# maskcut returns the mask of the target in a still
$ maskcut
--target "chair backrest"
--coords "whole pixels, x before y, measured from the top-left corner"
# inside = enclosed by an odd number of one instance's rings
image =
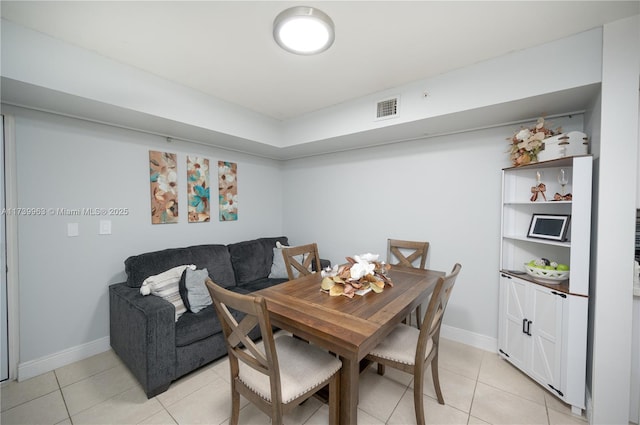
[[[391,239],[388,239],[387,260],[387,264],[396,264],[408,267],[424,269],[425,267],[429,244],[428,242],[411,241]],[[419,267],[415,267],[414,263],[416,260],[420,260]]]
[[[454,285],[462,266],[457,262],[453,268],[451,273],[445,276],[439,278],[430,299],[426,313],[422,322],[416,355],[416,364],[421,359],[424,361],[427,342],[431,339],[436,346],[438,343],[440,330],[443,316]]]
[[[289,280],[292,280],[300,276],[311,274],[313,270],[317,271],[321,270],[320,258],[318,252],[317,243],[311,243],[313,244],[302,245],[294,247],[286,247],[282,249]]]
[[[229,358],[232,381],[239,376],[239,361],[269,377],[271,389],[271,401],[278,404],[282,399],[279,367],[273,334],[265,299],[260,296],[238,294],[227,290],[207,279],[206,283],[221,324],[226,341]],[[254,343],[249,334],[257,325],[260,329],[264,351]],[[232,313],[233,309],[246,315],[238,322]]]

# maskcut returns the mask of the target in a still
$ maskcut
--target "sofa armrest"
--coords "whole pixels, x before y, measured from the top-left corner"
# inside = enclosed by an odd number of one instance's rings
[[[139,288],[132,288],[123,283],[109,285],[110,331],[110,345],[138,380],[149,398],[166,390],[175,378],[176,351],[175,342],[175,309],[172,304],[156,296],[142,296],[139,292]]]
[[[320,262],[321,270],[323,270],[327,268],[328,266],[330,269],[331,265],[331,261],[326,259],[322,259],[321,257]],[[311,265],[312,267],[312,271],[316,272],[316,263],[314,262],[313,261]]]

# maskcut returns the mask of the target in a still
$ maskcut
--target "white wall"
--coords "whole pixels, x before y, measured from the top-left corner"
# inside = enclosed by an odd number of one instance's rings
[[[594,301],[593,351],[591,369],[592,423],[627,423],[629,418],[629,394],[631,367],[631,346],[633,283],[633,264],[635,233],[636,201],[635,197],[638,168],[638,98],[640,67],[640,15],[605,25],[603,33],[603,54],[601,136],[598,183],[597,246],[596,251]]]
[[[18,220],[20,293],[20,380],[74,358],[69,349],[76,350],[78,356],[83,357],[82,347],[100,351],[108,349],[109,322],[107,285],[125,280],[123,261],[129,256],[160,249],[206,243],[230,243],[263,236],[278,236],[282,234],[282,190],[280,164],[274,161],[222,151],[191,144],[168,143],[163,138],[16,108],[4,108],[3,112],[16,114],[16,125],[18,206],[52,208],[128,208],[130,212],[127,216],[102,217],[86,216],[20,216]],[[180,222],[175,224],[152,225],[150,221],[148,150],[161,150],[178,153]],[[204,156],[210,159],[212,191],[212,221],[207,223],[187,223],[185,162],[187,154]],[[217,215],[216,185],[218,160],[238,162],[239,218],[238,222],[219,222]],[[112,221],[112,235],[98,235],[99,220],[106,218]],[[79,237],[67,237],[67,224],[71,222],[79,223]]]
[[[463,267],[444,319],[445,331],[454,332],[447,336],[487,349],[497,349],[498,288],[501,182],[501,169],[510,166],[507,138],[520,128],[516,125],[495,128],[286,162],[284,166],[284,232],[292,236],[292,243],[318,242],[321,257],[330,259],[334,264],[345,262],[345,256],[368,252],[386,255],[386,238],[430,241],[427,268],[449,271],[459,261]],[[550,120],[553,126],[563,126],[566,132],[575,129],[582,130],[583,116]]]
[[[157,117],[161,117],[203,129],[253,140],[258,140],[262,143],[279,145],[281,138],[281,123],[276,120],[169,81],[152,74],[101,56],[92,51],[86,50],[6,20],[2,18],[0,26],[2,45],[2,76],[38,87],[45,87],[59,93],[64,93],[122,108],[133,113],[142,113]]]
[[[286,121],[285,132],[285,145],[322,140],[346,134],[355,134],[367,130],[470,110],[478,109],[511,101],[600,82],[601,76],[600,71],[602,28],[598,28],[538,46],[514,52],[426,79],[376,93]],[[399,116],[392,120],[375,120],[375,106],[378,101],[400,95]],[[537,61],[541,61],[540,65],[527,66]],[[428,93],[428,98],[423,96],[424,91]],[[427,127],[424,133],[431,133]]]

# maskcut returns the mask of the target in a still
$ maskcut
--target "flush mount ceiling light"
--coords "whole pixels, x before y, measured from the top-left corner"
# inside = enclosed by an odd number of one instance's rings
[[[312,55],[325,51],[332,45],[335,36],[334,31],[334,25],[330,17],[323,12],[315,8],[304,6],[297,6],[285,10],[276,17],[274,21],[273,34],[275,40],[279,46],[290,52],[301,55]]]

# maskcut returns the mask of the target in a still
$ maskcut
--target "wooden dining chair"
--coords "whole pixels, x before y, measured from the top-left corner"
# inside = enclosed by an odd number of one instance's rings
[[[238,294],[221,287],[207,279],[206,284],[212,299],[224,333],[229,357],[232,399],[230,424],[239,424],[240,394],[253,403],[270,417],[273,424],[283,424],[283,416],[328,384],[329,388],[329,424],[337,424],[339,420],[339,373],[341,366],[340,360],[315,346],[296,339],[288,335],[281,335],[274,339],[265,298],[258,296]],[[262,344],[256,345],[248,335],[255,327],[259,328],[262,338]],[[244,317],[237,322],[238,312],[245,313]]]
[[[316,242],[311,244],[303,245],[292,247],[283,247],[282,252],[284,258],[289,280],[292,280],[298,277],[310,274],[321,269],[321,264]]]
[[[405,267],[425,269],[426,260],[430,242],[412,241],[392,239],[388,239],[387,259],[387,263],[393,265],[400,265]],[[418,305],[415,310],[416,320],[418,329],[420,330],[422,314],[422,306]],[[409,324],[411,319],[409,315]]]
[[[438,372],[439,339],[442,319],[455,282],[462,266],[457,262],[450,274],[439,278],[430,299],[421,330],[402,323],[398,324],[390,334],[365,357],[369,360],[378,363],[378,373],[383,376],[385,365],[414,375],[414,405],[417,424],[425,425],[423,399],[423,378],[426,365],[430,363],[435,391],[439,404],[444,404],[444,400],[440,386]]]

